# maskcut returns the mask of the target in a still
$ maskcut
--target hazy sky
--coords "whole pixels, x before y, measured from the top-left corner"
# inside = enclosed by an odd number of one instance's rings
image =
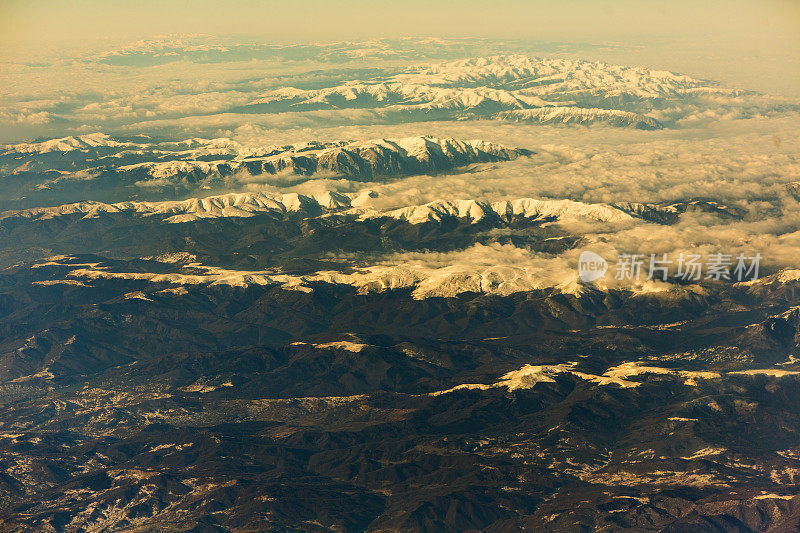
[[[599,57],[606,60],[666,68],[759,90],[800,96],[800,0],[425,0],[352,0],[348,1],[228,0],[0,0],[0,57],[14,61],[59,51],[73,54],[100,50],[160,34],[203,33],[219,36],[243,36],[277,42],[320,40],[349,40],[381,37],[424,36],[494,37],[591,42],[613,41],[632,44],[629,57]]]
[[[800,3],[795,0],[502,0],[361,0],[339,1],[306,0],[302,2],[283,0],[136,0],[0,0],[0,33],[3,45],[21,45],[37,47],[43,44],[93,45],[101,40],[141,38],[157,33],[192,32],[259,35],[282,40],[338,39],[409,35],[497,36],[570,40],[678,36],[702,38],[737,35],[743,39],[755,38],[769,41],[797,36],[800,19]]]

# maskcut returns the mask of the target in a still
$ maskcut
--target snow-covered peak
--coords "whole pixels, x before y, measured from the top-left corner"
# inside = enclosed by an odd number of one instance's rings
[[[19,218],[37,220],[45,220],[61,216],[81,214],[86,218],[93,218],[107,214],[125,214],[141,216],[162,215],[171,215],[165,221],[175,223],[205,218],[250,217],[257,214],[294,212],[302,210],[320,210],[320,205],[314,198],[295,194],[282,195],[260,192],[232,193],[201,198],[195,198],[179,201],[130,201],[114,203],[106,203],[90,201],[80,202],[53,207],[46,207],[0,213],[0,221],[7,218]]]
[[[402,121],[428,119],[432,116],[443,119],[487,118],[520,120],[550,124],[602,124],[643,129],[659,129],[663,125],[649,112],[662,110],[666,107],[692,109],[698,106],[721,105],[747,93],[720,87],[715,83],[663,70],[615,65],[602,62],[565,58],[540,58],[523,55],[495,55],[408,67],[392,74],[344,81],[338,85],[315,89],[287,87],[270,90],[244,106],[254,112],[277,113],[288,111],[360,109],[384,109],[383,113]]]
[[[368,199],[376,196],[371,190],[358,193],[347,194],[330,191],[311,196],[294,193],[284,194],[264,192],[231,193],[177,201],[129,201],[114,203],[86,201],[52,207],[44,207],[0,213],[0,220],[11,219],[45,220],[67,215],[83,215],[84,219],[105,215],[124,214],[136,216],[166,216],[165,222],[176,223],[206,218],[248,217],[270,213],[281,215],[288,213],[301,212],[307,216],[314,216],[331,212],[338,212],[365,220],[369,219],[390,218],[414,224],[430,222],[440,223],[446,219],[455,219],[467,223],[477,223],[484,220],[493,220],[501,225],[519,219],[526,219],[539,221],[574,220],[580,219],[607,222],[626,222],[634,219],[631,215],[613,206],[602,204],[590,204],[568,200],[556,200],[525,198],[490,203],[472,199],[442,200],[385,211],[376,211],[367,207]]]
[[[711,89],[716,87],[706,81],[667,71],[607,64],[603,62],[566,58],[540,58],[521,55],[496,55],[487,57],[473,58],[410,68],[405,72],[394,76],[394,80],[403,82],[445,86],[511,85],[537,95],[581,91],[596,91],[611,95],[620,95],[624,94],[641,98],[651,98],[676,95],[700,88]]]
[[[543,124],[573,124],[588,125],[598,123],[618,127],[627,127],[645,130],[655,130],[663,128],[662,124],[654,118],[638,113],[613,109],[581,108],[566,106],[550,106],[532,109],[517,109],[496,113],[493,118],[517,122],[531,122]]]
[[[390,177],[444,171],[475,163],[506,161],[531,153],[527,150],[510,147],[481,140],[463,140],[422,136],[398,139],[383,139],[368,141],[311,142],[269,148],[262,151],[263,155],[253,155],[259,152],[257,148],[226,144],[225,140],[208,141],[200,147],[172,153],[169,160],[157,160],[161,153],[151,152],[155,160],[112,167],[119,178],[135,180],[179,181],[187,178],[196,181],[208,178],[217,178],[240,172],[255,176],[265,174],[292,174],[309,177],[320,172],[353,178]],[[109,164],[87,170],[98,173],[107,172]],[[231,149],[240,151],[239,155],[231,155]],[[212,162],[209,157],[221,157]],[[202,155],[206,159],[193,159]],[[212,151],[211,146],[220,147]]]
[[[103,133],[93,133],[76,136],[71,136],[43,141],[42,142],[24,143],[15,144],[6,146],[7,151],[21,153],[39,153],[81,151],[102,147],[108,147],[113,148],[120,147],[135,146],[134,143],[121,142]]]
[[[430,222],[440,222],[446,218],[453,218],[466,219],[472,222],[479,222],[488,216],[497,218],[497,214],[488,203],[471,200],[460,200],[452,201],[439,200],[418,206],[411,206],[386,212],[382,215],[415,224]]]
[[[509,221],[518,218],[538,220],[564,220],[583,219],[607,222],[625,222],[633,219],[630,215],[612,206],[601,204],[589,204],[568,200],[553,200],[526,198],[489,203],[472,200],[437,200],[423,205],[406,207],[384,213],[382,215],[416,224],[434,221],[439,222],[446,218],[455,218],[468,220],[474,223],[488,218]]]
[[[137,280],[157,284],[187,287],[210,285],[223,285],[239,287],[278,285],[285,289],[310,292],[317,282],[352,286],[364,294],[396,290],[410,290],[415,300],[437,297],[450,298],[466,293],[482,293],[504,295],[545,289],[578,297],[611,290],[606,285],[574,287],[574,272],[565,272],[556,259],[552,271],[532,252],[507,246],[476,246],[456,253],[448,257],[453,261],[446,264],[432,264],[420,258],[394,257],[390,256],[379,262],[346,271],[322,270],[300,274],[287,273],[278,269],[262,270],[236,270],[202,264],[190,256],[177,258],[149,258],[170,265],[148,270],[131,271],[118,269],[96,263],[80,263],[68,257],[58,257],[36,264],[34,268],[63,267],[64,282],[112,279]],[[693,290],[662,283],[652,287],[653,281],[622,288],[632,297],[659,293],[681,295],[689,295]],[[486,259],[476,261],[476,254]]]

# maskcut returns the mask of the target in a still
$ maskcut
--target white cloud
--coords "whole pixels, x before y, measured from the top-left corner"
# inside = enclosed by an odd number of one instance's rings
[[[800,179],[800,119],[797,114],[765,116],[759,111],[760,96],[744,94],[730,96],[708,95],[689,105],[668,105],[651,113],[661,120],[677,119],[678,129],[644,131],[598,127],[555,127],[485,121],[395,123],[393,112],[381,109],[342,109],[260,115],[224,112],[249,100],[264,89],[302,80],[309,69],[327,68],[326,73],[310,75],[317,81],[329,76],[337,86],[345,74],[319,62],[272,64],[266,61],[198,64],[182,61],[142,68],[125,69],[63,60],[46,69],[20,65],[9,66],[13,81],[0,88],[0,126],[3,135],[112,125],[126,133],[166,133],[184,136],[229,136],[246,146],[285,144],[315,139],[325,141],[429,135],[467,139],[478,138],[534,150],[534,156],[500,164],[475,165],[461,172],[364,183],[321,175],[301,184],[284,176],[261,179],[238,173],[224,183],[231,190],[273,190],[317,195],[329,190],[354,193],[367,188],[379,193],[372,206],[383,209],[422,204],[438,199],[468,198],[492,201],[523,197],[569,199],[590,203],[639,202],[671,202],[696,198],[708,198],[745,209],[744,221],[724,220],[712,215],[685,214],[675,226],[658,226],[641,222],[611,228],[583,222],[562,222],[563,230],[586,236],[586,245],[612,256],[620,252],[657,253],[697,250],[735,252],[763,251],[767,261],[777,266],[795,266],[800,237],[800,206],[785,193],[786,184]],[[504,251],[483,250],[500,262],[515,256]],[[475,258],[466,251],[445,260],[471,263]],[[557,261],[575,262],[570,252]],[[398,256],[392,261],[423,260]]]

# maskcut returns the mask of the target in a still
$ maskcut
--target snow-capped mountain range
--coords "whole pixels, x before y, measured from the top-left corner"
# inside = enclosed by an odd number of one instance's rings
[[[130,142],[120,142],[103,133],[98,132],[96,133],[52,139],[39,142],[28,142],[6,145],[2,155],[25,154],[44,154],[54,152],[69,152],[76,151],[87,152],[100,149],[116,149],[120,150],[130,147],[135,147],[140,146],[136,143]]]
[[[380,177],[439,172],[468,164],[511,160],[530,153],[525,149],[510,148],[480,140],[461,141],[454,139],[440,139],[424,137],[415,137],[393,140],[386,139],[356,143],[316,143],[290,147],[282,151],[274,150],[267,156],[238,157],[228,161],[186,161],[150,162],[117,167],[118,174],[144,175],[157,179],[174,179],[223,176],[240,170],[252,175],[285,173],[308,176],[320,173],[366,180]]]
[[[316,89],[281,88],[267,93],[237,110],[242,112],[267,113],[329,109],[381,109],[398,117],[459,118],[487,118],[555,124],[600,124],[641,129],[659,129],[664,125],[656,118],[647,114],[670,105],[694,103],[705,97],[712,97],[720,101],[732,100],[747,93],[742,91],[723,88],[714,83],[669,72],[569,59],[543,59],[520,55],[494,56],[412,67],[393,75],[366,80],[354,80],[340,85]]]
[[[485,40],[475,39],[409,38],[338,42],[334,41],[283,45],[258,42],[246,42],[223,40],[207,35],[190,34],[186,35],[169,35],[140,40],[123,47],[94,54],[84,58],[85,62],[124,66],[156,65],[184,60],[199,63],[211,63],[225,61],[247,61],[258,60],[291,62],[316,61],[334,64],[368,60],[417,60],[421,58],[437,59],[463,57],[480,53],[492,44]],[[524,49],[525,45],[521,42],[517,48]]]
[[[67,153],[73,158],[69,161],[72,168],[79,163],[78,158],[84,158],[83,169],[94,165],[103,168],[113,167],[120,173],[147,174],[155,178],[182,177],[190,173],[223,174],[243,170],[252,174],[289,172],[304,175],[325,172],[353,177],[365,177],[435,172],[473,163],[511,160],[531,152],[525,149],[511,148],[481,140],[464,141],[450,138],[415,137],[398,139],[382,139],[370,141],[307,142],[284,146],[246,147],[229,139],[192,139],[182,143],[157,143],[122,141],[101,133],[97,133],[30,143],[8,145],[0,155],[0,164],[4,163],[9,166],[36,165],[36,157],[50,154]],[[150,161],[128,165],[126,159],[155,159]]]
[[[581,239],[579,235],[572,235],[561,225],[575,223],[599,223],[624,229],[642,221],[663,224],[678,222],[680,214],[690,209],[725,212],[726,207],[712,202],[691,202],[667,205],[645,204],[589,204],[577,201],[524,198],[492,202],[469,200],[440,200],[396,209],[380,210],[370,207],[376,193],[367,190],[350,194],[328,192],[315,196],[258,192],[226,194],[178,201],[101,203],[86,202],[0,213],[0,231],[17,235],[17,245],[22,245],[28,232],[50,232],[69,225],[79,235],[82,246],[97,241],[94,247],[119,246],[117,232],[140,226],[140,220],[152,225],[154,231],[163,232],[169,226],[189,224],[189,228],[176,233],[206,232],[203,224],[218,221],[236,221],[260,217],[254,227],[277,224],[290,240],[300,232],[308,244],[294,243],[297,249],[328,261],[343,249],[356,245],[371,262],[349,257],[335,269],[314,270],[297,275],[280,268],[261,270],[227,268],[204,264],[185,254],[166,254],[166,259],[156,259],[154,271],[139,264],[139,271],[110,270],[90,263],[78,264],[74,261],[50,260],[42,265],[61,265],[68,269],[63,282],[123,279],[178,286],[221,285],[240,287],[278,285],[288,290],[310,291],[315,283],[351,285],[364,292],[411,289],[415,298],[452,297],[471,291],[504,295],[553,287],[562,292],[579,295],[588,289],[576,281],[574,272],[549,272],[535,261],[538,253],[563,253]],[[412,249],[432,235],[447,249],[467,236],[472,246],[454,253],[451,264],[428,265],[424,255],[404,257],[390,254],[377,240],[358,237],[362,231],[386,235],[378,241],[397,238]],[[530,242],[528,250],[491,238],[483,245],[481,236],[507,230]],[[648,292],[672,290],[668,285],[649,283],[632,289]],[[125,250],[160,249],[148,243],[123,243]],[[309,227],[330,233],[331,241],[322,241]],[[159,263],[173,264],[165,273]],[[350,245],[344,235],[351,235],[354,240]]]
[[[542,268],[522,264],[470,265],[456,264],[438,267],[412,262],[403,266],[387,262],[370,265],[361,265],[354,271],[347,272],[327,270],[298,275],[272,270],[260,271],[227,269],[205,265],[188,256],[171,257],[149,262],[154,270],[124,271],[114,270],[97,263],[81,263],[72,257],[54,257],[33,266],[37,268],[56,268],[64,272],[63,279],[52,279],[38,284],[43,286],[79,282],[84,284],[113,280],[139,281],[173,290],[176,286],[186,291],[199,287],[216,286],[245,288],[262,286],[278,286],[287,291],[312,292],[316,283],[351,286],[363,294],[409,290],[415,299],[450,298],[466,293],[480,293],[502,295],[545,289],[549,289],[566,294],[577,294],[596,291],[597,287],[582,286],[570,273],[562,278],[551,278]],[[640,285],[627,288],[634,293],[675,292],[692,292],[664,284],[646,282]]]
[[[368,190],[361,193],[346,194],[329,191],[315,197],[295,193],[279,194],[261,192],[228,194],[177,201],[146,202],[142,201],[130,201],[111,204],[87,201],[52,207],[33,208],[25,210],[0,212],[0,221],[13,219],[44,220],[73,215],[82,215],[87,218],[109,215],[164,216],[167,223],[177,223],[208,218],[250,217],[264,214],[281,215],[300,212],[305,216],[316,216],[333,213],[356,216],[361,219],[386,217],[414,224],[430,222],[439,223],[449,219],[473,224],[489,220],[507,223],[517,219],[548,220],[580,218],[605,222],[623,222],[633,218],[625,210],[611,205],[589,204],[567,200],[548,200],[525,198],[490,203],[476,200],[439,200],[420,205],[382,211],[368,208],[374,193]]]
[[[800,273],[798,269],[800,177],[796,103],[661,70],[566,58],[593,47],[469,39],[415,39],[276,45],[199,36],[151,38],[114,50],[46,63],[8,62],[15,80],[0,92],[0,130],[13,132],[13,143],[0,148],[0,531],[556,531],[800,531]],[[752,268],[740,281],[735,272],[746,254]],[[594,56],[621,57],[617,50],[595,49]]]
[[[558,59],[542,58],[519,55],[498,55],[488,57],[468,59],[436,64],[409,67],[406,71],[393,77],[396,81],[446,87],[478,87],[483,86],[500,87],[547,99],[560,101],[585,97],[601,99],[617,98],[634,99],[649,99],[682,96],[704,92],[723,95],[742,94],[742,91],[721,88],[715,83],[665,71],[608,64],[604,62],[575,59]]]
[[[78,59],[74,64],[114,65],[100,68],[104,76],[116,71],[154,70],[160,79],[159,64],[188,61],[192,70],[233,61],[250,74],[207,85],[156,83],[141,91],[88,91],[78,85],[73,96],[52,95],[32,102],[23,98],[0,107],[0,122],[9,121],[43,134],[82,132],[89,128],[160,135],[189,134],[215,137],[248,121],[282,128],[300,125],[399,123],[477,119],[522,121],[533,124],[564,125],[600,125],[648,130],[683,127],[694,122],[796,113],[800,109],[797,100],[720,86],[714,82],[664,70],[563,57],[568,48],[486,40],[411,39],[289,45],[213,41],[203,36],[181,36],[144,40],[122,48]]]
[[[228,176],[254,177],[263,176],[277,184],[296,184],[316,177],[341,178],[357,181],[375,181],[395,179],[405,176],[443,172],[474,164],[510,161],[531,154],[530,150],[479,140],[460,140],[451,138],[417,137],[364,141],[306,142],[280,146],[244,145],[229,139],[190,139],[183,142],[153,142],[146,139],[119,139],[100,133],[39,142],[10,145],[0,155],[0,169],[4,168],[18,179],[0,183],[0,191],[6,190],[6,202],[18,196],[18,203],[60,204],[65,198],[84,199],[88,196],[101,199],[125,196],[151,185],[176,198],[213,186],[220,188]],[[13,206],[0,200],[0,208]]]

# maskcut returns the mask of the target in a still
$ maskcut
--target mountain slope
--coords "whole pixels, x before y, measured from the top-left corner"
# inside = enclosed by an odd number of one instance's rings
[[[105,201],[140,196],[143,192],[154,191],[162,197],[180,198],[210,188],[243,187],[256,176],[278,185],[297,184],[316,176],[364,181],[396,179],[404,176],[445,172],[472,164],[509,161],[532,154],[528,149],[508,147],[483,140],[460,140],[451,138],[415,137],[366,141],[308,142],[282,146],[244,145],[229,139],[189,139],[183,142],[119,141],[102,133],[43,142],[11,145],[0,156],[0,167],[10,170],[10,179],[0,180],[0,209],[16,205],[35,206],[64,203],[64,199]]]
[[[663,123],[647,113],[664,109],[673,114],[685,107],[687,115],[698,108],[739,105],[737,99],[756,95],[742,91],[723,88],[714,83],[670,72],[573,59],[538,58],[521,55],[495,55],[436,64],[413,66],[394,74],[367,79],[355,79],[339,85],[309,89],[286,87],[270,91],[235,110],[244,113],[278,113],[292,111],[359,109],[380,109],[383,115],[399,121],[435,119],[472,118],[495,118],[549,124],[596,124],[643,129],[660,129]]]

